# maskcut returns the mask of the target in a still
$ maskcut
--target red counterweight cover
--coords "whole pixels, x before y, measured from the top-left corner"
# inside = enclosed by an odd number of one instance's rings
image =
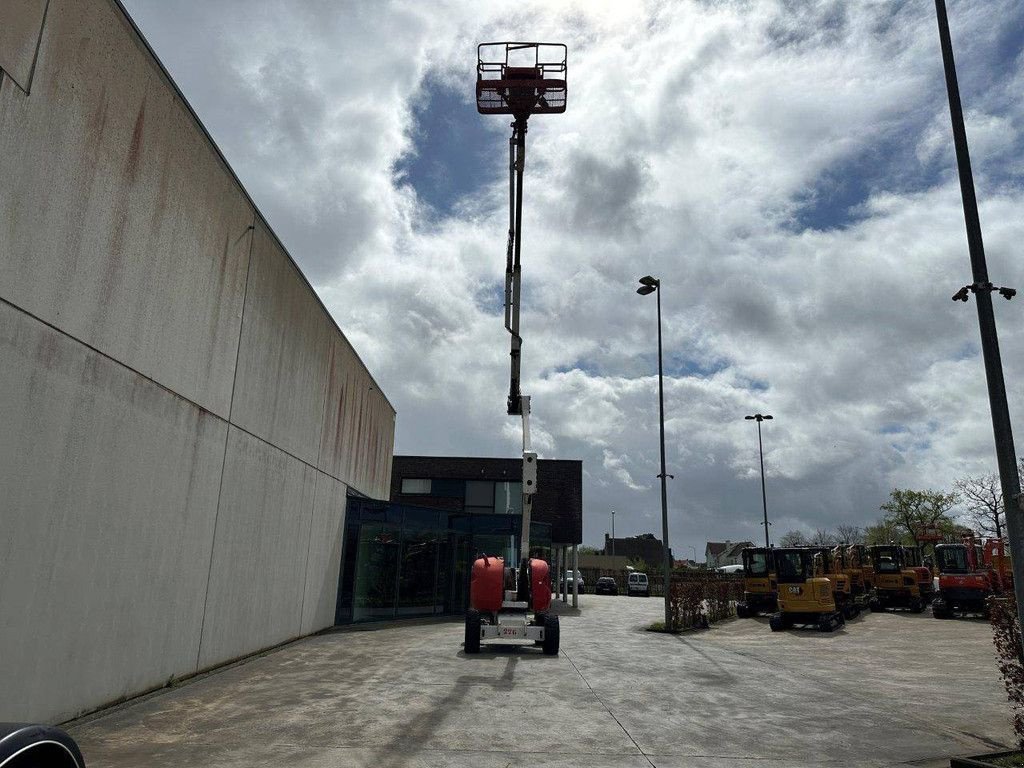
[[[549,565],[545,560],[531,559],[530,564],[532,604],[533,612],[542,612],[547,611],[551,603],[552,591]]]
[[[505,567],[503,558],[485,556],[476,560],[472,565],[470,592],[470,606],[479,611],[501,611],[504,595],[504,585]]]

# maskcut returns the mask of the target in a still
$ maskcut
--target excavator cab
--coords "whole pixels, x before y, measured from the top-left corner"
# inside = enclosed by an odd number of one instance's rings
[[[868,608],[870,600],[869,591],[866,586],[864,570],[860,563],[856,552],[852,546],[841,545],[835,547],[832,552],[833,560],[837,569],[846,576],[849,582],[850,599],[854,608],[857,613]]]
[[[846,623],[843,615],[836,607],[832,584],[829,579],[815,573],[824,571],[823,558],[809,548],[775,548],[771,552],[777,578],[778,596],[778,611],[770,616],[769,624],[772,631],[779,631],[797,625],[815,625],[820,631],[829,632]]]
[[[1005,542],[997,538],[993,538],[986,540],[983,546],[982,563],[995,572],[997,583],[1001,590],[1008,591],[1013,590],[1013,577],[1011,557]]]
[[[846,547],[848,560],[852,568],[859,569],[862,577],[864,593],[870,596],[874,588],[874,570],[872,561],[870,555],[866,546],[862,544],[856,544]]]
[[[924,605],[916,572],[906,566],[904,548],[900,545],[872,545],[869,550],[873,567],[875,585],[870,604],[871,611],[881,611],[887,608],[901,607],[910,609],[914,614],[923,611]]]
[[[765,548],[745,548],[742,552],[742,560],[744,579],[744,598],[736,604],[737,617],[744,618],[755,616],[759,613],[773,613],[777,611],[777,584],[771,561],[771,551]]]
[[[922,599],[927,606],[935,596],[934,579],[930,568],[924,564],[920,547],[903,546],[905,567],[915,572]]]
[[[813,546],[812,550],[816,556],[816,574],[828,578],[832,586],[836,606],[846,619],[854,618],[860,611],[853,601],[850,577],[843,570],[840,563],[834,555],[834,549],[824,546]]]
[[[985,567],[971,539],[959,544],[940,544],[935,547],[936,566],[939,572],[939,591],[932,604],[933,617],[940,619],[953,618],[958,614],[987,614],[987,598],[999,592],[999,582],[994,571]]]

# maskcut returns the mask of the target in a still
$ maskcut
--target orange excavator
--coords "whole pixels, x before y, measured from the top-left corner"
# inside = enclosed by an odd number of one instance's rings
[[[933,617],[940,619],[953,618],[958,615],[975,614],[988,615],[987,598],[1013,589],[1013,582],[1009,555],[1005,550],[1005,545],[999,539],[991,539],[981,545],[972,535],[964,536],[961,543],[940,544],[935,547],[936,563],[939,573],[939,591],[932,604]]]

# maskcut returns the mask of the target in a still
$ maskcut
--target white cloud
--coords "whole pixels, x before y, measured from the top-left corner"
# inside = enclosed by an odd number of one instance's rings
[[[427,76],[471,92],[476,42],[497,39],[564,39],[570,50],[569,111],[530,122],[524,227],[523,392],[533,395],[533,443],[543,455],[585,460],[585,541],[598,542],[615,507],[619,533],[660,532],[660,505],[654,298],[635,295],[636,278],[648,272],[662,277],[670,522],[676,552],[707,538],[760,539],[760,479],[755,428],[742,417],[754,411],[774,413],[764,430],[767,493],[773,532],[869,522],[892,486],[947,487],[960,473],[992,471],[994,458],[974,307],[949,301],[970,276],[934,19],[922,4],[771,0],[703,3],[439,3],[311,4],[288,16],[270,4],[188,4],[134,0],[128,6],[270,220],[398,408],[398,452],[514,456],[519,448],[518,421],[506,415],[508,337],[491,299],[501,287],[507,220],[504,158],[507,120],[477,116],[468,100],[461,119],[481,121],[494,136],[494,175],[448,219],[428,219],[412,188],[394,179],[395,162],[414,149],[412,115]],[[1024,237],[1020,133],[1022,60],[994,67],[999,29],[1022,16],[1012,1],[950,3],[992,276],[997,283],[1024,288],[1017,246]],[[801,226],[804,209],[851,173],[866,187],[857,215],[838,228]],[[1020,415],[1024,348],[1020,300],[996,303],[1012,413]]]

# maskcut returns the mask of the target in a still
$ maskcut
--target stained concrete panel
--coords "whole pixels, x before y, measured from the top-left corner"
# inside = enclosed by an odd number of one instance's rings
[[[7,73],[23,91],[29,91],[33,63],[46,8],[46,0],[4,0],[0,5],[0,69]]]
[[[0,720],[58,721],[194,671],[227,426],[216,417],[0,301],[0,485],[0,607]]]
[[[394,435],[395,413],[345,338],[336,336],[331,349],[323,431],[321,440],[319,468],[343,480],[364,494],[376,498],[388,498]]]
[[[0,201],[0,296],[224,417],[228,416],[254,212],[210,143],[115,5],[107,0],[50,0],[30,97],[14,88],[0,89],[0,175],[5,189]]]
[[[233,426],[229,431],[222,484],[198,668],[207,668],[300,635],[303,593],[317,470]]]
[[[333,326],[307,284],[264,226],[258,223],[255,233],[239,351],[231,421],[315,466],[320,445],[328,364]]]
[[[317,472],[315,497],[307,558],[301,627],[301,634],[309,634],[334,624],[347,496],[347,489],[344,484],[321,472]]]

